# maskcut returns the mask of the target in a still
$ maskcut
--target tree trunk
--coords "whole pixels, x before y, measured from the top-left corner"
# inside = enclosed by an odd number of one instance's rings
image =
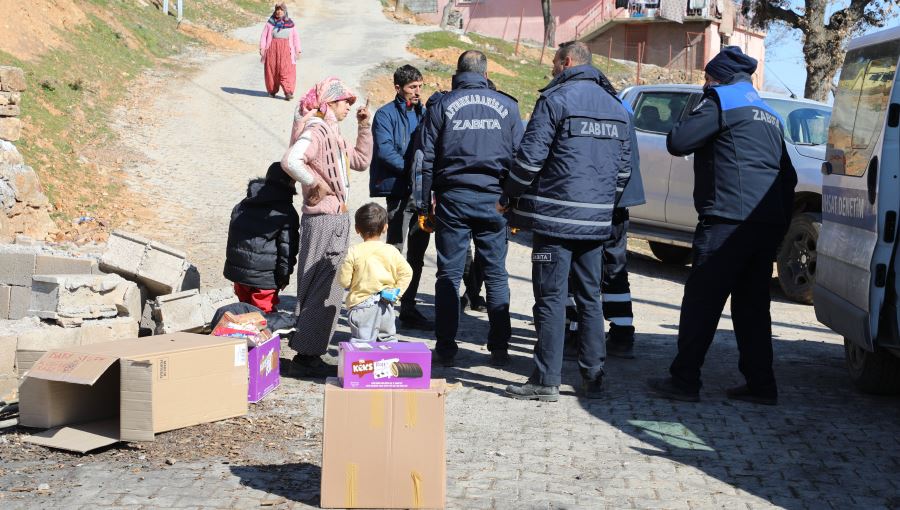
[[[441,29],[447,29],[449,21],[449,17],[451,12],[453,8],[453,0],[448,0],[443,9],[442,14],[440,25]]]
[[[808,34],[805,39],[803,46],[807,75],[804,92],[804,97],[818,101],[826,102],[829,94],[833,88],[834,78],[843,65],[845,54],[842,48],[841,37],[829,37],[825,34]]]
[[[541,0],[545,32],[545,44],[551,47],[555,47],[556,45],[555,39],[556,25],[555,19],[552,14],[552,9],[551,0]]]

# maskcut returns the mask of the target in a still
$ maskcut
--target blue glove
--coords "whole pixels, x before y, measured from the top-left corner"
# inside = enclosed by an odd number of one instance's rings
[[[380,292],[381,298],[391,303],[395,303],[399,298],[401,290],[398,287],[393,289],[385,289]]]

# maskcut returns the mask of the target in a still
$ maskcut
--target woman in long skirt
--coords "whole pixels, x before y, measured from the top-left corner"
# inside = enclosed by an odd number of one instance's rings
[[[290,101],[293,97],[296,80],[296,60],[301,52],[300,39],[293,20],[289,17],[285,3],[279,3],[274,6],[274,11],[265,26],[260,39],[260,53],[264,68],[266,90],[271,97],[275,97],[280,88],[284,90],[286,100]]]

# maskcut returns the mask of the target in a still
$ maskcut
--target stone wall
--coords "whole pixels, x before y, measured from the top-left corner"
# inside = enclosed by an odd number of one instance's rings
[[[21,107],[22,95],[26,88],[25,75],[21,68],[0,65],[0,241],[8,241],[14,239],[16,235],[21,234],[38,239],[43,239],[51,232],[56,231],[56,224],[50,219],[51,206],[46,196],[42,193],[37,175],[31,167],[26,165],[21,155],[12,142],[18,141],[22,134]]]

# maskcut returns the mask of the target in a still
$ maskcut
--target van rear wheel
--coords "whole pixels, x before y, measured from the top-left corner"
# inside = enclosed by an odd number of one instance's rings
[[[874,352],[867,351],[845,337],[844,342],[846,362],[851,380],[856,387],[865,392],[875,394],[895,394],[900,393],[900,359],[885,349],[876,347]]]
[[[679,265],[686,265],[691,262],[692,254],[692,249],[679,246],[653,241],[648,241],[649,247],[654,256],[663,262]]]
[[[808,304],[813,304],[813,288],[815,280],[816,266],[816,251],[821,223],[821,214],[815,213],[802,213],[794,216],[778,252],[776,261],[778,277],[780,286],[786,296],[793,301]]]

